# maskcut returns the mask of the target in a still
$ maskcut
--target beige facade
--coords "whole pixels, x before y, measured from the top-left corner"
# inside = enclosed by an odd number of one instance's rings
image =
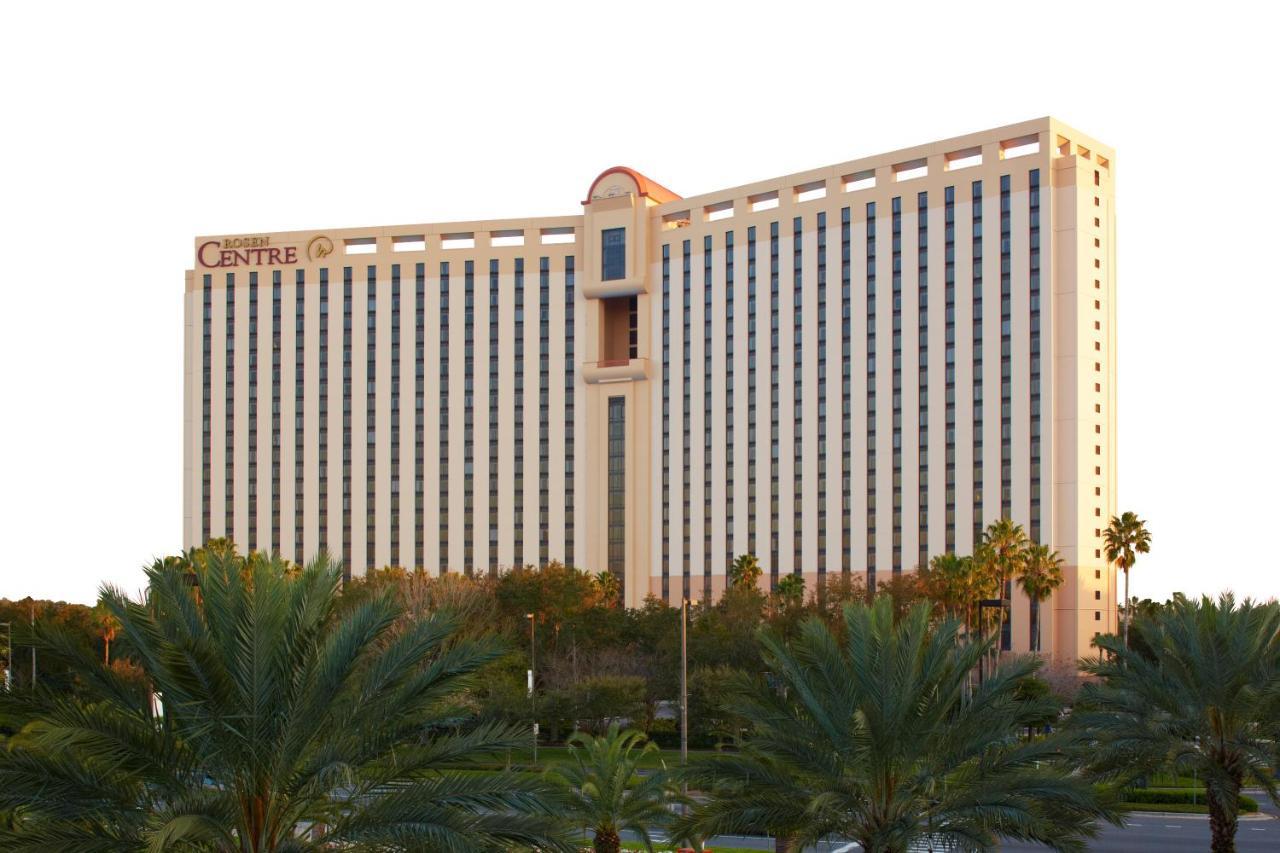
[[[1065,557],[1068,582],[1041,610],[1043,646],[1063,658],[1084,654],[1094,633],[1116,628],[1116,578],[1102,556],[1101,530],[1115,510],[1114,152],[1053,119],[1046,118],[685,199],[625,167],[606,170],[591,184],[579,216],[201,237],[186,282],[184,543],[222,536],[301,561],[326,548],[357,574],[385,564],[474,573],[557,560],[623,577],[626,600],[716,596],[734,555],[755,552],[769,582],[799,572],[811,588],[825,575],[855,572],[874,584],[946,551],[969,553],[984,524],[1007,514]],[[1015,594],[1010,639],[1015,650],[1030,644],[1030,604]]]

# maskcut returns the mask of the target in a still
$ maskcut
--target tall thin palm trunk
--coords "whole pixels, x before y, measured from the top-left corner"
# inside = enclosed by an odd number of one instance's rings
[[[1129,569],[1126,565],[1124,569],[1124,622],[1123,637],[1126,648],[1128,647],[1129,637],[1129,628],[1131,620],[1131,614],[1129,596]]]

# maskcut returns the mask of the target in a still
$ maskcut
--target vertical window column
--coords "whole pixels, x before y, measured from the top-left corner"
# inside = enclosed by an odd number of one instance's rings
[[[415,493],[414,514],[414,568],[424,568],[424,535],[424,432],[425,374],[425,263],[415,264],[415,419],[414,423],[415,437],[414,489]]]
[[[377,396],[377,302],[376,265],[368,265],[366,277],[367,302],[366,379],[366,444],[365,463],[366,497],[365,511],[366,543],[365,571],[376,568],[376,442],[377,420],[376,412]]]
[[[524,566],[524,374],[525,346],[524,335],[525,329],[524,306],[524,259],[518,257],[515,261],[514,284],[514,359],[513,404],[514,456],[513,479],[513,508],[514,566]]]
[[[342,356],[343,398],[342,408],[343,422],[342,451],[342,557],[344,581],[351,578],[351,506],[352,388],[352,314],[353,302],[352,267],[343,267],[343,352]]]
[[[892,571],[895,576],[902,571],[902,410],[902,246],[901,197],[893,197],[892,202],[891,238],[892,264],[891,278],[892,294],[892,460]]]
[[[792,224],[792,291],[793,347],[792,371],[793,378],[793,488],[792,573],[799,575],[803,569],[803,517],[804,513],[803,488],[803,366],[804,362],[803,329],[803,274],[802,217],[794,217]]]
[[[225,401],[224,512],[224,536],[228,539],[234,539],[234,472],[235,468],[234,445],[234,430],[235,412],[234,408],[235,324],[235,273],[226,273],[225,312],[226,328],[225,337]]]
[[[748,431],[747,454],[747,553],[755,555],[757,550],[757,457],[758,443],[757,420],[757,289],[756,225],[747,228],[748,269],[747,274],[747,354],[748,406],[747,423]]]
[[[691,502],[691,467],[690,463],[691,443],[691,253],[689,240],[683,240],[682,245],[682,312],[683,324],[682,347],[682,560],[682,596],[690,598],[691,566],[691,526],[690,522]]]
[[[670,244],[663,244],[662,249],[662,453],[662,522],[661,563],[662,597],[667,603],[670,599],[670,549],[671,539],[670,516],[670,447],[671,333]]]
[[[955,534],[956,492],[955,473],[956,441],[955,358],[955,186],[945,188],[944,203],[944,284],[945,318],[944,336],[945,388],[945,518],[944,545],[946,553],[954,553],[956,548]]]
[[[625,464],[625,397],[608,397],[607,524],[608,571],[619,581],[619,587],[624,589],[626,577],[626,537],[625,533],[626,511]]]
[[[539,475],[539,566],[545,566],[549,561],[549,456],[549,431],[550,403],[549,396],[550,374],[549,350],[550,328],[549,322],[550,300],[549,257],[541,257],[539,263]]]
[[[566,565],[575,566],[575,491],[574,487],[575,467],[575,327],[575,258],[571,255],[565,258],[565,319],[564,410],[565,424],[564,449],[565,499],[565,550],[564,557]],[[637,357],[633,350],[632,357]]]
[[[1036,543],[1041,543],[1041,324],[1040,303],[1041,299],[1040,256],[1040,174],[1038,169],[1030,171],[1029,202],[1029,287],[1030,373],[1029,377],[1030,415],[1030,499],[1029,538]],[[1031,625],[1039,625],[1040,602],[1033,600],[1030,604],[1032,612]],[[1031,648],[1036,648],[1036,639],[1033,634],[1030,639]]]
[[[702,494],[703,514],[703,600],[709,601],[711,597],[711,496],[712,492],[711,471],[713,415],[712,404],[712,237],[706,234],[703,245],[703,397],[703,490]]]
[[[851,550],[852,546],[851,513],[851,437],[851,344],[851,209],[846,207],[841,209],[841,440],[841,572],[846,575],[852,572]]]
[[[928,564],[928,517],[929,467],[928,463],[929,437],[928,374],[928,193],[920,192],[917,197],[918,261],[917,265],[918,297],[918,401],[919,405],[918,428],[918,519],[917,568]]]
[[[327,550],[329,544],[328,529],[328,424],[329,350],[329,269],[320,269],[319,274],[319,343],[318,366],[318,505],[318,546],[321,551]]]
[[[771,347],[770,368],[771,372],[770,419],[770,589],[776,588],[779,572],[779,555],[780,549],[778,523],[779,519],[779,471],[780,449],[779,420],[779,325],[780,321],[779,298],[779,222],[771,222],[770,227],[770,331]]]
[[[877,226],[875,201],[866,204],[866,248],[867,352],[866,446],[867,464],[866,487],[866,558],[867,588],[870,593],[874,593],[876,588],[877,532],[876,517],[877,475],[877,416],[876,377],[877,373],[876,298]]]
[[[202,281],[202,316],[203,332],[202,355],[202,513],[200,543],[205,545],[210,538],[211,516],[210,500],[211,496],[211,392],[212,306],[212,276],[204,273]]]
[[[257,538],[258,446],[257,438],[258,390],[258,272],[249,272],[249,315],[247,444],[248,448],[247,482],[248,504],[248,531],[246,545],[248,551],[257,550],[259,545]]]
[[[1012,448],[1011,315],[1012,263],[1011,240],[1011,176],[1005,175],[1000,178],[1001,282],[1001,349],[1000,353],[1001,385],[1001,457],[1000,461],[1001,481],[1001,518],[1012,518]],[[1011,614],[1006,606],[1006,617],[1003,621],[1001,649],[1011,649]],[[1012,581],[1008,581],[1002,593],[1004,600],[1010,600],[1012,593]]]
[[[305,492],[305,336],[305,271],[298,268],[295,272],[294,303],[295,307],[294,424],[294,562],[300,565],[304,562]]]
[[[734,416],[735,386],[735,311],[734,238],[732,230],[724,234],[725,314],[725,424],[724,428],[725,444],[725,549],[726,561],[725,572],[726,580],[734,557],[735,481],[735,420]]]
[[[391,566],[401,566],[400,551],[400,485],[401,438],[400,409],[401,295],[401,264],[393,264],[391,270],[391,340],[390,439],[390,550],[389,561]]]
[[[499,261],[493,258],[489,262],[489,296],[488,409],[488,458],[489,462],[488,481],[488,531],[489,553],[488,569],[491,577],[496,577],[498,572],[498,473],[499,377],[499,301],[500,297],[499,282]]]
[[[974,181],[971,188],[972,232],[972,345],[973,419],[972,423],[973,447],[973,543],[980,542],[984,524],[984,509],[983,500],[984,478],[983,432],[984,428],[983,339],[983,186],[981,181]]]
[[[475,355],[475,307],[474,260],[465,260],[464,265],[464,428],[463,436],[464,446],[463,482],[464,490],[463,518],[464,522],[464,550],[463,571],[468,577],[474,573],[474,491],[475,441],[474,417]]]
[[[819,579],[825,577],[827,570],[827,409],[826,373],[827,369],[827,294],[826,265],[826,212],[818,212],[817,217],[817,252],[816,256],[817,272],[817,450],[817,537],[816,568]]]
[[[439,504],[438,535],[439,573],[444,574],[449,571],[449,478],[450,470],[449,447],[449,410],[450,400],[449,377],[449,327],[450,273],[449,262],[441,262],[439,269],[440,284],[439,305],[439,357],[438,474],[438,498]]]
[[[273,270],[272,275],[273,292],[272,297],[272,361],[271,370],[272,392],[270,477],[271,481],[271,534],[265,550],[269,552],[280,550],[280,459],[281,359],[281,270]]]

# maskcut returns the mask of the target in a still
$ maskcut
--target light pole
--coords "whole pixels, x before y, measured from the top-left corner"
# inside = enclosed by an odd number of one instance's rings
[[[680,704],[681,720],[681,765],[687,765],[688,737],[688,720],[687,667],[687,633],[688,609],[690,605],[696,605],[697,601],[682,597],[681,610],[681,661],[680,680],[681,700]]]
[[[533,765],[537,764],[538,739],[539,727],[536,714],[535,672],[536,668],[536,613],[526,613],[526,617],[530,622],[530,639],[531,643],[530,658],[530,666],[528,680],[528,687],[531,704],[532,720],[532,731]]]
[[[1003,609],[1008,602],[1004,599],[983,599],[978,602],[979,624],[982,637],[985,638],[985,624],[983,616],[983,612],[985,608],[999,609]],[[979,686],[984,682],[984,663],[987,656],[985,651],[979,662]],[[997,657],[999,653],[998,649],[1002,641],[1002,636],[997,638]]]

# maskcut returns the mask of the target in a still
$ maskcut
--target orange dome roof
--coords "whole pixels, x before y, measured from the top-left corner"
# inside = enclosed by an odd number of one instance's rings
[[[595,190],[602,180],[611,174],[620,173],[627,175],[635,182],[641,196],[651,198],[658,203],[665,203],[682,197],[633,169],[623,166],[616,166],[607,169],[598,175],[591,184],[587,197],[582,203],[585,205],[590,203]]]

